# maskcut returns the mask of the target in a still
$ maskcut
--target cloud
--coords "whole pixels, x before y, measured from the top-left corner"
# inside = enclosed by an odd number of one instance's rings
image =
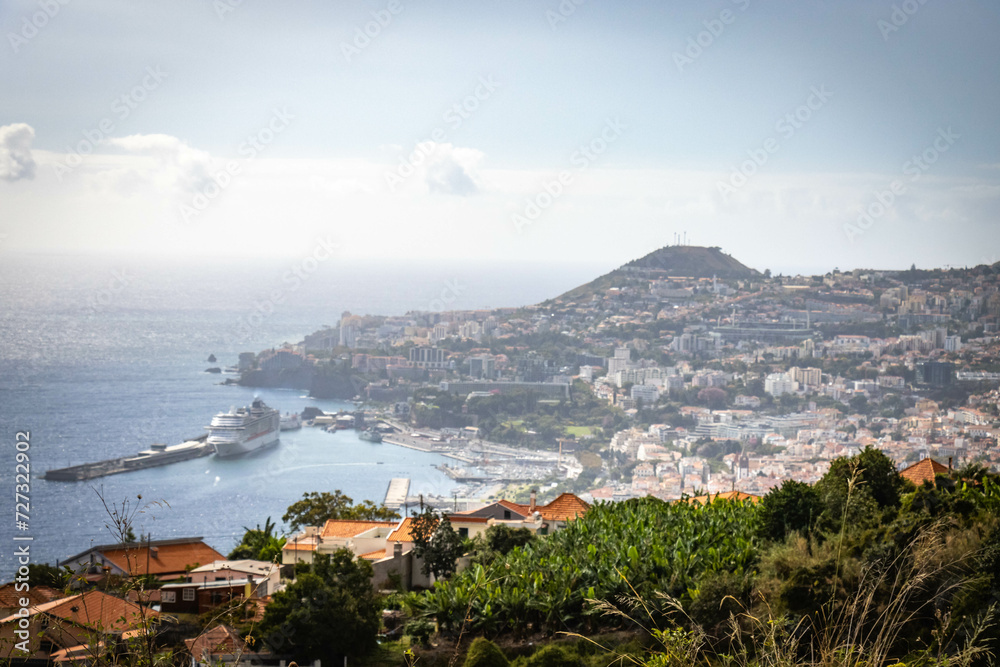
[[[170,187],[184,193],[200,192],[211,180],[210,168],[211,158],[209,153],[191,147],[178,138],[163,134],[151,134],[147,135],[131,135],[119,138],[110,138],[106,140],[106,145],[119,148],[128,153],[153,158],[156,162],[156,172],[148,174],[150,180],[162,187]]]
[[[34,178],[36,164],[31,152],[31,147],[35,134],[34,130],[30,125],[23,123],[17,123],[0,127],[0,179],[11,181]]]
[[[478,194],[481,186],[481,179],[477,168],[485,155],[481,151],[471,148],[457,147],[450,143],[438,143],[431,141],[417,143],[411,156],[411,163],[415,165],[420,178],[429,193],[433,193],[466,196]],[[412,158],[419,155],[419,160]]]

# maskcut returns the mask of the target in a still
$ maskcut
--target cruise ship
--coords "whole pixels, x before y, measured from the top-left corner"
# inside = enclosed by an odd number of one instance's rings
[[[275,444],[279,438],[280,411],[267,407],[261,399],[255,398],[250,407],[233,408],[227,413],[219,413],[213,418],[208,430],[208,444],[212,446],[218,456],[223,457],[240,455]]]

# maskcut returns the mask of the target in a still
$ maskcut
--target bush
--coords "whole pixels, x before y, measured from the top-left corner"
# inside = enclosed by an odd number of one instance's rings
[[[584,667],[584,662],[575,649],[559,644],[550,644],[540,648],[527,658],[520,658],[514,663],[516,667]]]
[[[474,640],[468,652],[464,663],[464,667],[509,667],[509,662],[501,650],[493,642],[481,637]]]

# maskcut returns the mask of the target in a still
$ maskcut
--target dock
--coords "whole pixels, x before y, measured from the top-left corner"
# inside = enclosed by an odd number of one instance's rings
[[[207,434],[173,446],[155,445],[132,456],[112,459],[45,471],[43,479],[54,481],[80,481],[138,470],[142,470],[206,456],[214,452],[214,446],[207,444]]]
[[[397,509],[403,505],[406,501],[409,490],[411,480],[408,478],[394,478],[390,480],[384,502],[384,506],[391,509]]]

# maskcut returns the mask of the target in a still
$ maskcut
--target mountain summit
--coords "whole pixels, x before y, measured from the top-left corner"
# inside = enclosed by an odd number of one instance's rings
[[[670,276],[700,278],[745,279],[760,277],[762,273],[746,266],[731,256],[723,253],[719,247],[709,247],[673,245],[660,248],[638,259],[633,260],[614,270],[586,284],[569,291],[563,297],[574,299],[589,293],[607,289],[634,278],[665,278]]]

